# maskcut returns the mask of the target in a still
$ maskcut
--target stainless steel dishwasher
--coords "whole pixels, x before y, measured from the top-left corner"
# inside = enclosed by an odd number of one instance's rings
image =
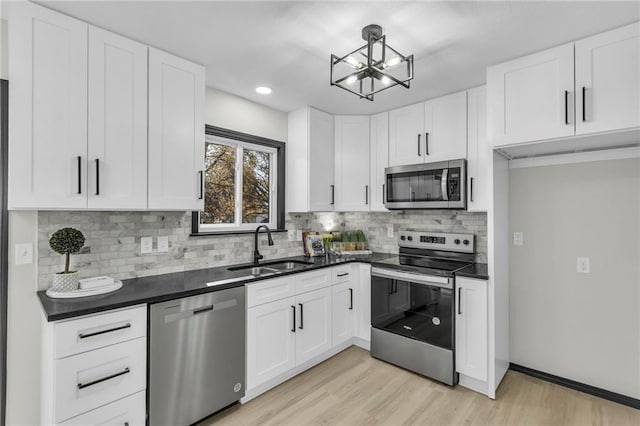
[[[149,422],[150,426],[163,425],[180,426],[194,423],[244,397],[245,377],[245,290],[243,286],[150,305],[149,378]]]

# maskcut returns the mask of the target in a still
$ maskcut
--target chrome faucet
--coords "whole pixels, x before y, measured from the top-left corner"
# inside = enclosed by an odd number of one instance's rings
[[[265,228],[268,236],[268,245],[270,246],[274,245],[270,230],[267,225],[261,225],[256,228],[254,236],[254,254],[253,259],[254,257],[253,264],[255,265],[259,265],[259,260],[263,259],[264,256],[259,253],[258,246],[258,234],[261,228]]]

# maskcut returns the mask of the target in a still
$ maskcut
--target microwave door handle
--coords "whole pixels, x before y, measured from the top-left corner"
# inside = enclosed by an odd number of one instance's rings
[[[441,187],[443,200],[447,201],[449,200],[448,187],[448,168],[444,168],[442,172]]]

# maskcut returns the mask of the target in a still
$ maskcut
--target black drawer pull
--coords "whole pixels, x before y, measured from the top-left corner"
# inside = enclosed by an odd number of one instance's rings
[[[127,367],[122,371],[102,378],[86,383],[78,383],[78,389],[83,389],[103,382],[123,375],[126,374],[130,373],[130,369]]]
[[[207,306],[206,306],[199,308],[193,310],[193,315],[195,315],[210,311],[212,311],[214,307],[212,306],[214,305],[209,305]]]
[[[103,334],[117,331],[122,330],[127,328],[131,328],[131,323],[124,324],[126,325],[100,331],[91,333],[84,334],[79,332],[78,337],[81,339],[92,337]]]
[[[342,274],[337,274],[337,277],[342,277],[347,276],[350,274],[348,273],[340,273]]]

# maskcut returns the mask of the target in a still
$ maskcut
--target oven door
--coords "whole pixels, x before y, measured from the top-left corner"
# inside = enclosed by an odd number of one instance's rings
[[[372,271],[371,286],[371,324],[374,328],[430,344],[444,349],[453,350],[454,332],[454,315],[453,282],[451,278],[430,276],[374,267]]]

